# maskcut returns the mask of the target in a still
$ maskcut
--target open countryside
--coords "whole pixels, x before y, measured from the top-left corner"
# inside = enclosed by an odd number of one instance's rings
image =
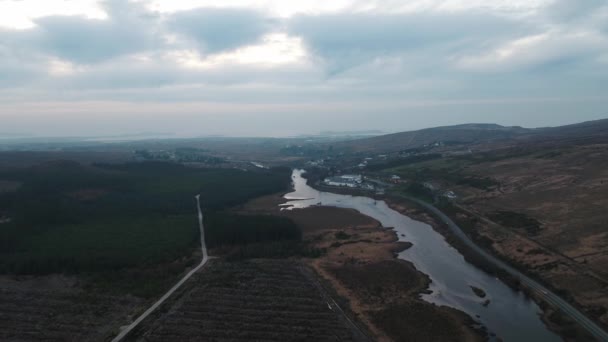
[[[0,342],[559,342],[608,342],[608,225],[608,1],[540,0],[283,1],[93,0],[0,0]]]

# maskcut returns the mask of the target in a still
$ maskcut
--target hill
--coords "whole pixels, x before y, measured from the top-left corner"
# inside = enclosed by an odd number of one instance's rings
[[[477,123],[438,127],[397,133],[361,139],[333,143],[333,149],[350,152],[394,152],[402,150],[419,148],[437,143],[447,146],[454,145],[463,145],[492,144],[525,142],[543,140],[577,139],[583,137],[587,139],[608,136],[608,119],[604,119],[576,124],[556,127],[537,128],[533,129],[516,126],[503,126],[495,124],[483,124]]]
[[[608,120],[597,120],[565,126],[531,129],[512,134],[511,138],[479,140],[472,146],[466,146],[466,153],[458,153],[458,147],[449,150],[450,146],[427,148],[419,155],[390,154],[385,158],[376,158],[362,171],[386,178],[398,174],[401,183],[394,191],[429,197],[428,192],[421,184],[431,183],[437,195],[451,191],[456,196],[443,204],[442,210],[452,217],[479,244],[539,280],[603,325],[608,327],[608,272],[605,266],[608,261],[608,233],[606,229],[608,198]],[[452,127],[432,131],[447,130],[451,135],[459,129]],[[491,127],[481,127],[487,133]]]

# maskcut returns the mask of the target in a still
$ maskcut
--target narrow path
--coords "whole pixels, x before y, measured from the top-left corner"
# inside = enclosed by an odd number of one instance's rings
[[[198,216],[200,235],[201,249],[203,257],[200,264],[193,269],[168,291],[156,302],[150,307],[133,322],[121,331],[111,342],[117,342],[121,341],[146,318],[161,305],[180,287],[195,273],[205,265],[209,259],[205,241],[202,211],[200,205],[200,194],[195,196],[197,202]]]
[[[539,283],[502,261],[490,254],[480,247],[475,244],[460,228],[457,224],[453,222],[450,218],[434,206],[428,203],[412,197],[402,195],[401,197],[421,205],[443,221],[456,236],[470,248],[490,262],[514,276],[520,279],[521,283],[527,286],[533,290],[542,298],[547,302],[558,308],[565,314],[575,321],[600,341],[608,341],[608,333],[585,315],[560,297]]]

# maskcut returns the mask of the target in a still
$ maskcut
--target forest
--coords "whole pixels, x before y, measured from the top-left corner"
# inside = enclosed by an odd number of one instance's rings
[[[199,237],[194,196],[200,193],[203,212],[210,213],[222,210],[259,196],[285,190],[290,181],[290,169],[250,170],[203,168],[191,168],[176,163],[154,162],[84,165],[70,161],[55,161],[22,169],[0,172],[0,179],[19,182],[20,186],[17,191],[0,193],[0,211],[12,219],[0,229],[0,273],[41,274],[60,272],[72,273],[106,271],[171,261],[183,256],[190,255],[197,246]]]

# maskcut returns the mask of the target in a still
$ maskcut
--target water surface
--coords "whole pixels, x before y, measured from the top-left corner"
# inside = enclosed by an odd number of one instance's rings
[[[557,335],[548,330],[540,318],[541,309],[534,302],[528,299],[520,292],[513,291],[501,281],[467,262],[459,252],[447,243],[443,236],[436,232],[427,224],[413,220],[388,207],[385,202],[366,197],[343,195],[317,191],[306,184],[306,179],[301,177],[303,170],[294,170],[292,176],[294,191],[285,195],[286,203],[281,205],[286,209],[303,208],[315,205],[331,206],[354,209],[379,221],[385,227],[393,227],[401,241],[411,242],[413,246],[399,254],[399,258],[412,262],[416,268],[431,277],[430,294],[421,296],[426,301],[455,308],[465,312],[478,322],[486,326],[490,332],[507,341],[562,341]],[[472,292],[471,285],[483,289],[488,295],[482,300]],[[482,304],[487,299],[491,301],[487,307]]]

